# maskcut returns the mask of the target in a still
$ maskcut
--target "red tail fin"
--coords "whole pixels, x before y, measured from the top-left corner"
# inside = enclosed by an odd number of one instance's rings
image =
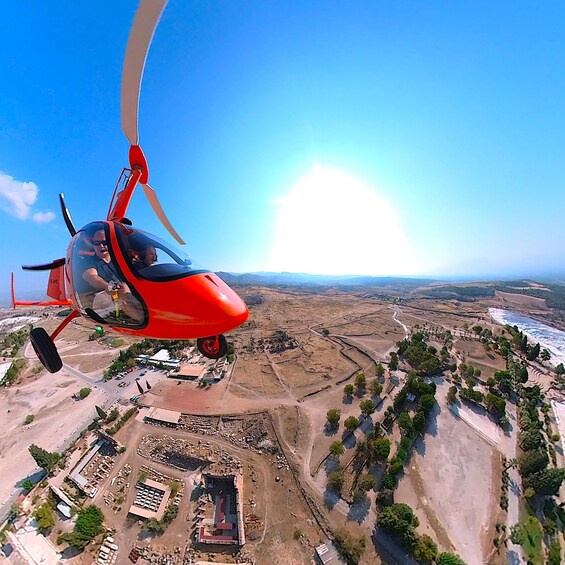
[[[51,270],[49,276],[48,286],[47,291],[47,295],[57,301],[63,301],[67,299],[66,295],[65,286],[64,269],[64,265],[59,267]]]
[[[16,300],[15,291],[14,272],[11,273],[11,296],[12,308],[16,309],[16,306],[71,306],[71,301],[66,297],[63,266],[50,270],[50,273],[47,294],[55,300],[49,301],[28,301]]]

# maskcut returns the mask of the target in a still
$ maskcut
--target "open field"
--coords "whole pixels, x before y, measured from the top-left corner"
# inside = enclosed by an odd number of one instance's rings
[[[356,448],[381,420],[406,378],[406,362],[395,373],[386,372],[382,394],[373,398],[368,391],[345,398],[344,385],[354,382],[355,375],[362,370],[370,381],[374,379],[376,362],[387,364],[397,342],[418,327],[435,332],[450,330],[455,337],[451,353],[453,361],[470,363],[482,371],[482,381],[506,366],[498,354],[490,353],[465,329],[477,324],[499,331],[488,315],[487,307],[502,306],[505,295],[473,302],[444,301],[416,298],[400,304],[390,304],[372,292],[328,289],[318,292],[254,287],[248,290],[264,300],[251,308],[249,321],[230,335],[237,357],[226,378],[209,386],[157,376],[150,392],[142,397],[141,404],[176,411],[215,422],[264,417],[269,423],[270,442],[277,445],[288,466],[262,450],[244,448],[221,428],[214,434],[190,430],[170,430],[131,420],[116,436],[127,448],[94,501],[103,507],[109,524],[117,529],[122,545],[149,544],[154,548],[184,547],[191,533],[196,475],[142,457],[135,449],[146,435],[186,438],[198,445],[207,444],[239,461],[243,470],[246,513],[255,516],[247,546],[259,562],[308,563],[315,545],[325,540],[329,532],[346,524],[348,530],[371,540],[376,516],[376,491],[369,491],[366,504],[350,506],[344,498],[332,497],[327,488],[329,446],[336,440],[343,441],[347,451],[340,459],[344,466],[354,459]],[[408,502],[420,519],[419,534],[428,533],[442,549],[457,551],[469,564],[485,562],[492,549],[493,524],[500,519],[498,501],[500,494],[501,453],[515,453],[515,435],[507,436],[484,413],[461,403],[451,412],[444,400],[451,383],[439,378],[436,409],[424,438],[417,441],[395,495],[395,502]],[[67,329],[58,343],[65,363],[75,368],[53,375],[32,372],[37,363],[29,346],[19,354],[30,358],[18,384],[0,392],[10,413],[11,428],[0,439],[3,448],[2,477],[7,460],[33,463],[26,450],[30,442],[55,450],[48,438],[58,426],[70,434],[80,427],[80,417],[92,418],[94,405],[117,400],[117,392],[127,400],[133,389],[116,389],[116,382],[100,383],[100,375],[121,348],[133,341],[113,334],[103,341],[87,341],[93,327],[83,319]],[[104,493],[116,490],[111,481],[127,463],[134,478],[144,464],[186,483],[179,514],[163,536],[147,536],[125,516],[134,495],[132,487],[115,508],[104,503]],[[378,406],[354,434],[345,433],[343,423],[348,416],[360,417],[360,400],[371,398]],[[93,393],[81,402],[70,400],[70,391],[92,382]],[[331,407],[341,411],[339,430],[328,430],[325,416]],[[381,561],[375,546],[369,542],[361,563],[367,565]],[[52,315],[39,323],[52,330],[58,322]],[[26,430],[21,423],[29,412],[37,418]],[[401,438],[396,424],[389,436],[396,444]],[[428,342],[438,349],[443,345],[432,337]],[[217,557],[229,559],[229,552],[219,551]],[[546,378],[540,366],[538,378]],[[12,485],[24,476],[13,477]]]

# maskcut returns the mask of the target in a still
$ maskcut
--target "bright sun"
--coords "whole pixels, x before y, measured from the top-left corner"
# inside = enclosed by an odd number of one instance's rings
[[[280,206],[271,258],[271,271],[301,272],[314,274],[389,275],[415,274],[416,268],[413,252],[403,233],[395,211],[390,204],[361,181],[336,170],[316,166],[311,172],[298,181],[286,196],[275,203]]]

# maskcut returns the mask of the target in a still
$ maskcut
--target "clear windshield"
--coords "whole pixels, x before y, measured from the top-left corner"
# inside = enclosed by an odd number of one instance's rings
[[[115,223],[117,236],[125,258],[128,262],[133,273],[138,277],[154,281],[161,281],[172,280],[203,271],[199,266],[195,266],[187,254],[181,250],[155,236],[132,227]]]

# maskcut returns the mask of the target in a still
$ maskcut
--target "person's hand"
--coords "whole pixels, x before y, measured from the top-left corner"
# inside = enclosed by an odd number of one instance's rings
[[[121,288],[121,284],[119,282],[115,281],[110,281],[107,288],[108,292],[113,292],[118,290]]]

